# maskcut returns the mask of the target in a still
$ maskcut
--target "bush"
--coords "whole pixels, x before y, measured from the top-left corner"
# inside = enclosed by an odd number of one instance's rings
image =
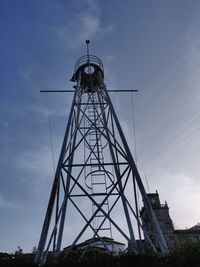
[[[95,267],[134,267],[188,267],[200,267],[200,246],[191,243],[187,243],[183,246],[175,249],[168,254],[164,255],[157,253],[148,253],[136,255],[127,254],[123,254],[116,256],[112,256],[106,253],[99,252],[94,254],[92,251],[89,251],[81,262],[78,259],[80,254],[72,254],[72,256],[66,259],[65,254],[61,253],[55,260],[51,253],[43,267]],[[34,263],[34,254],[16,254],[0,253],[0,267],[34,267],[38,266]]]

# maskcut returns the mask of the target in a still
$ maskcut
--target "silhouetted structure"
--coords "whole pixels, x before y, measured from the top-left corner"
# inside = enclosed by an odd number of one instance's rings
[[[167,202],[163,204],[160,203],[159,195],[157,191],[155,192],[157,193],[151,193],[147,194],[150,201],[153,209],[157,218],[157,219],[166,242],[169,248],[171,249],[175,247],[183,245],[184,243],[189,241],[195,243],[200,244],[200,224],[198,224],[190,228],[186,229],[175,229],[171,218],[169,214],[169,208]],[[140,214],[142,219],[143,226],[150,236],[151,240],[155,243],[155,238],[151,224],[150,219],[149,221],[148,215],[144,207],[140,210]]]
[[[106,252],[106,253],[110,253],[111,255],[115,255],[120,254],[120,253],[125,251],[125,244],[120,242],[118,242],[111,238],[105,237],[97,237],[95,238],[89,239],[83,242],[76,245],[73,249],[73,250],[83,252],[87,250],[92,250],[96,249],[97,250],[99,249]],[[71,250],[71,246],[69,246],[65,248],[62,250],[67,253]]]
[[[74,233],[74,240],[68,253],[74,248],[81,238],[92,236],[93,241],[98,237],[104,246],[104,241],[101,236],[108,236],[112,239],[114,231],[119,233],[129,245],[130,251],[135,254],[139,253],[136,241],[136,237],[142,240],[142,234],[146,239],[149,247],[153,250],[157,248],[164,253],[168,251],[166,244],[150,202],[147,196],[141,179],[118,119],[110,98],[109,93],[104,82],[104,70],[102,62],[98,57],[89,54],[88,40],[87,43],[87,55],[79,58],[75,65],[75,69],[71,81],[75,82],[74,91],[74,95],[61,151],[45,218],[35,260],[38,263],[44,263],[49,250],[52,250],[55,255],[60,251],[64,228],[66,222],[68,233],[72,234],[68,227],[73,226],[75,220],[79,220],[82,225],[79,225],[79,231]],[[137,194],[140,194],[150,221],[155,238],[156,246],[152,242],[148,234],[142,226],[138,208]],[[77,219],[76,214],[81,216]]]

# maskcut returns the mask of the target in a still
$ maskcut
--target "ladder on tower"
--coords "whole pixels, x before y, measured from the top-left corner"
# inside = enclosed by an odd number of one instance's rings
[[[98,129],[103,127],[102,123],[99,117],[100,111],[100,107],[98,106],[96,93],[90,93],[88,96],[90,101],[87,109],[89,121],[88,119],[88,127],[90,128],[88,136],[89,148],[91,152],[90,157],[90,171],[91,191],[91,195],[93,199],[97,204],[92,203],[92,215],[97,211],[98,205],[101,205],[102,201],[106,197],[109,186],[107,182],[107,177],[104,169],[103,168],[104,160],[102,138],[102,134]],[[107,219],[105,214],[100,210],[95,214],[93,221],[93,228],[96,234],[100,231],[106,233],[112,238],[112,233],[111,224],[109,220]],[[101,207],[109,217],[109,203],[108,198]]]

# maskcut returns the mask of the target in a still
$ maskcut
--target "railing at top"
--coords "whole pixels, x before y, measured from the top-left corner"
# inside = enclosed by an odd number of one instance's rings
[[[91,65],[94,64],[99,66],[104,73],[103,65],[102,61],[96,56],[92,55],[86,55],[81,57],[76,61],[75,66],[75,73],[79,67],[86,64],[90,65],[91,63]]]

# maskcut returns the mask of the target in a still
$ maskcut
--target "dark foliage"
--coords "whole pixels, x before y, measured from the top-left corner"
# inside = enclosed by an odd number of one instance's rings
[[[0,266],[3,267],[34,267],[38,266],[34,263],[34,258],[32,253],[30,254],[14,254],[0,253]]]
[[[66,260],[65,254],[61,253],[57,259],[53,258],[51,254],[46,261],[44,267],[79,267],[110,267],[108,266],[117,267],[177,267],[200,267],[200,245],[195,245],[187,242],[184,246],[175,249],[166,255],[146,253],[137,255],[123,254],[119,256],[111,256],[105,253],[95,253],[95,255],[90,251],[84,258],[80,263],[77,254],[74,254]],[[0,267],[34,267],[38,266],[34,263],[34,254],[14,254],[0,253]]]

